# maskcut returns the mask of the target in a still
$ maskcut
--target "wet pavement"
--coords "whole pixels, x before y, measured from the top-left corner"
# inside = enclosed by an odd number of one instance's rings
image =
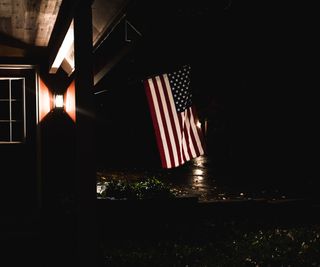
[[[200,202],[231,200],[244,200],[257,199],[276,200],[298,198],[304,198],[308,195],[307,188],[291,184],[283,185],[266,183],[259,181],[254,183],[246,181],[242,183],[237,177],[232,177],[225,175],[217,174],[213,161],[204,155],[193,160],[178,168],[166,170],[164,169],[134,169],[136,168],[118,170],[114,169],[106,169],[97,171],[98,191],[100,184],[109,179],[123,179],[127,181],[139,181],[147,178],[154,177],[169,185],[172,190],[179,196],[197,196]]]

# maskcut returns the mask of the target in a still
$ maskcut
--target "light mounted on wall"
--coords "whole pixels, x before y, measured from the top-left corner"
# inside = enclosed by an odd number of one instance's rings
[[[56,94],[54,97],[54,107],[57,109],[62,109],[64,106],[64,98],[62,94]]]
[[[63,94],[60,90],[58,93],[53,94],[46,85],[40,77],[39,82],[39,94],[38,103],[39,107],[38,122],[40,122],[51,112],[57,112],[59,113],[64,112],[76,123],[76,114],[75,91],[75,82],[73,81],[70,83],[66,91]]]

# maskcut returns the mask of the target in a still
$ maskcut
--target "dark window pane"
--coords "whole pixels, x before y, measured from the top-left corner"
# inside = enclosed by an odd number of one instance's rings
[[[0,101],[0,120],[9,120],[10,118],[9,105],[9,101]]]
[[[22,122],[13,122],[12,125],[12,141],[23,141],[24,137],[24,127]]]
[[[0,80],[0,99],[9,99],[9,81],[7,80]]]
[[[11,83],[11,98],[14,99],[20,99],[20,101],[23,97],[23,80],[21,79],[17,80],[12,80]]]
[[[10,124],[8,123],[0,122],[0,142],[5,142],[10,141]]]
[[[12,120],[23,120],[23,105],[22,101],[12,101],[11,104],[12,116]]]

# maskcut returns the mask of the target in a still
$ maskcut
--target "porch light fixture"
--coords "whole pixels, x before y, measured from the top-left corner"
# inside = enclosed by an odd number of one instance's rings
[[[55,94],[54,101],[54,106],[55,108],[59,108],[60,109],[64,107],[64,100],[63,95],[57,94],[56,96]]]

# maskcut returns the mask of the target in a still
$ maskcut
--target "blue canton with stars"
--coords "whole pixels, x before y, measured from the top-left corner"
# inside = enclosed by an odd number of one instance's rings
[[[184,66],[178,71],[171,73],[168,74],[168,76],[170,84],[172,91],[173,97],[177,112],[182,112],[191,106],[192,106],[192,94],[190,88],[190,72],[191,68],[189,65],[185,65],[187,66]]]

